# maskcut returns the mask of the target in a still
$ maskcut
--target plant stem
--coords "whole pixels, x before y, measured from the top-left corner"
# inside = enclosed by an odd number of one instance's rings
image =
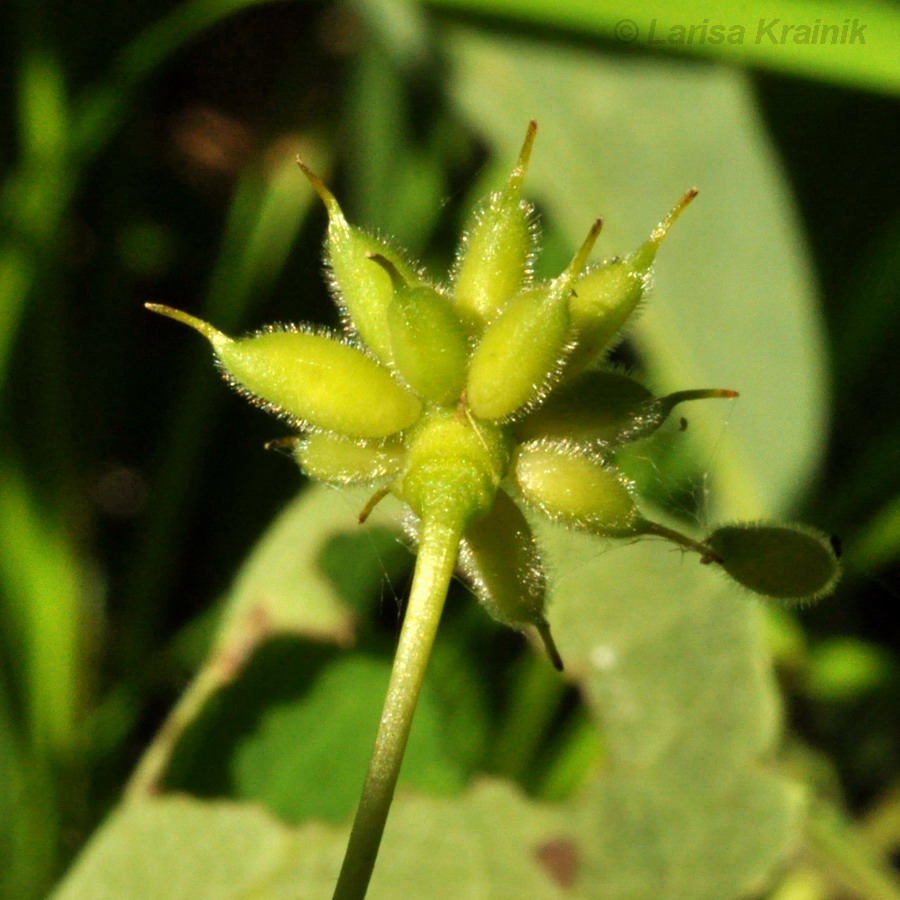
[[[457,557],[460,538],[460,531],[443,523],[425,521],[423,525],[413,582],[373,752],[333,900],[362,900],[365,896],[374,866],[391,803],[428,661]]]
[[[858,897],[862,900],[900,900],[900,881],[887,862],[879,857],[877,850],[864,840],[844,819],[840,812],[831,804],[823,801],[813,804],[807,822],[807,845],[828,875],[847,891],[848,896]]]
[[[164,777],[174,751],[185,730],[200,714],[212,696],[235,678],[256,650],[273,633],[267,629],[267,615],[258,605],[252,605],[228,623],[199,671],[182,695],[145,751],[124,789],[125,802],[145,799],[163,790]]]
[[[660,537],[670,541],[686,549],[691,550],[700,554],[703,562],[721,562],[719,556],[708,546],[664,525],[644,520],[641,533]]]

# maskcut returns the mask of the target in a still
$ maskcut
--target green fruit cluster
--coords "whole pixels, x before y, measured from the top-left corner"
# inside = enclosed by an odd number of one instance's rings
[[[618,537],[657,535],[695,550],[753,591],[792,599],[822,595],[837,579],[837,563],[826,539],[793,530],[789,538],[735,525],[700,543],[647,520],[639,512],[630,483],[611,462],[614,448],[655,432],[677,403],[694,399],[736,397],[735,391],[716,389],[685,391],[658,399],[633,378],[603,366],[603,359],[648,291],[655,255],[666,233],[697,192],[690,189],[635,252],[603,264],[588,263],[602,223],[598,218],[569,265],[556,278],[537,283],[531,270],[538,243],[533,208],[521,195],[536,130],[532,121],[515,167],[505,185],[479,205],[469,220],[448,282],[433,281],[402,251],[347,221],[335,197],[301,161],[300,166],[324,201],[329,219],[324,251],[331,288],[347,328],[343,334],[309,328],[275,328],[234,339],[186,313],[156,305],[151,308],[195,328],[210,341],[226,380],[254,401],[286,419],[301,433],[293,447],[297,461],[310,477],[337,484],[366,483],[405,502],[424,525],[437,523],[459,535],[461,564],[490,615],[516,628],[536,627],[555,665],[562,666],[545,618],[545,581],[539,553],[522,507],[596,534]]]

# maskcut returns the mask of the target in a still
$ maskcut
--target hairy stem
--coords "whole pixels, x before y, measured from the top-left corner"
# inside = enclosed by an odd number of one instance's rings
[[[691,550],[700,554],[703,562],[721,562],[720,557],[712,548],[701,542],[693,539],[671,528],[657,523],[643,520],[641,533],[661,537],[686,549]]]
[[[457,557],[460,537],[459,530],[426,520],[423,525],[414,578],[372,756],[333,900],[361,900],[366,894],[390,807],[428,661]]]

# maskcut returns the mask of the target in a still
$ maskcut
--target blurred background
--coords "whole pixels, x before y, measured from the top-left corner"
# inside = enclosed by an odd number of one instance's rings
[[[669,3],[662,21],[647,3],[511,0],[296,2],[229,0],[77,4],[62,0],[13,0],[1,10],[0,187],[0,824],[0,892],[15,899],[42,896],[116,802],[141,753],[205,654],[219,607],[260,535],[303,486],[290,460],[261,448],[286,429],[224,389],[199,338],[145,311],[144,302],[170,303],[234,333],[281,321],[338,324],[320,262],[325,213],[293,162],[298,153],[330,184],[352,221],[394,237],[436,272],[447,271],[469,204],[508,172],[530,117],[540,125],[527,191],[537,202],[546,248],[537,265],[543,275],[560,270],[596,214],[607,218],[601,254],[632,250],[687,187],[697,183],[701,194],[661,253],[656,296],[618,357],[658,387],[737,387],[743,396],[724,413],[698,412],[695,444],[662,443],[658,456],[630,463],[653,500],[700,533],[711,517],[790,516],[833,534],[843,550],[847,574],[836,594],[815,608],[771,613],[769,633],[790,732],[809,754],[823,791],[839,800],[871,844],[889,855],[900,847],[900,633],[897,624],[900,541],[900,193],[900,8],[896,3],[786,2],[771,12],[789,23],[860,20],[867,42],[817,46],[755,39],[759,17],[740,4]],[[343,537],[332,549],[334,578],[347,578],[348,559],[361,566],[356,644],[387,662],[412,556],[392,538],[360,547]],[[503,711],[527,647],[480,615],[450,610],[445,666],[464,665],[484,674],[476,706]],[[468,750],[468,771],[498,771],[537,791],[553,750],[534,721],[529,759],[493,756],[489,724]],[[169,784],[209,795],[224,793],[220,762],[183,757]],[[549,721],[577,718],[578,696],[560,687]],[[747,28],[742,40],[714,41],[703,21]],[[346,799],[316,813],[339,822],[353,808],[356,781]],[[282,814],[300,819],[289,799],[280,798]],[[377,716],[381,687],[366,700]],[[301,679],[318,664],[308,653]]]

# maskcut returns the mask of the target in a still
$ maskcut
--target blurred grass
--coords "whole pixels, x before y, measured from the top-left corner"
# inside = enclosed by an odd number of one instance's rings
[[[0,762],[6,775],[0,797],[1,892],[15,898],[39,897],[113,802],[129,770],[186,676],[166,648],[227,584],[253,540],[297,485],[289,462],[255,452],[279,428],[232,402],[222,418],[223,392],[210,373],[205,349],[143,313],[142,302],[164,300],[210,317],[228,331],[276,320],[327,319],[318,254],[323,219],[291,160],[298,151],[333,180],[350,214],[446,267],[452,233],[471,184],[520,138],[512,124],[493,129],[452,98],[454,61],[444,38],[460,11],[473,32],[512,48],[527,35],[567,62],[626,60],[640,72],[656,65],[652,48],[611,42],[610,27],[622,17],[644,24],[656,13],[648,4],[492,2],[294,4],[198,0],[158,12],[154,5],[74,7],[58,3],[9,5],[0,15],[4,37],[0,211],[0,374],[4,423],[0,446]],[[783,659],[792,727],[829,757],[855,810],[878,798],[900,768],[900,749],[888,710],[897,708],[897,642],[889,625],[898,590],[900,478],[896,384],[900,368],[892,339],[898,289],[900,190],[896,176],[900,113],[890,96],[900,91],[899,15],[893,3],[834,4],[827,16],[866,19],[872,39],[865,49],[696,45],[687,52],[755,71],[753,98],[768,122],[785,186],[770,201],[784,240],[813,252],[834,382],[835,411],[830,423],[809,408],[824,461],[816,476],[809,461],[785,479],[784,494],[813,477],[792,511],[843,537],[851,576],[836,598],[802,618],[813,653]],[[567,784],[566,759],[592,760],[573,719],[563,723],[571,734],[543,773],[526,760],[546,752],[537,736],[560,700],[528,677],[510,695],[482,688],[487,705],[513,704],[498,733],[517,736],[520,754],[493,760],[496,769],[531,783]],[[603,135],[604,100],[595,137],[572,103],[572,158],[603,167],[584,142],[648,149],[648,168],[667,156],[665,138],[640,109],[623,109],[616,136]],[[564,124],[546,122],[557,143],[541,195],[551,245],[568,247],[578,196],[554,206],[554,183],[580,191],[588,179],[570,173]],[[744,21],[748,5],[693,2],[666,7],[670,21]],[[500,661],[518,656],[477,618],[456,623],[460,647],[500,640]],[[800,0],[788,0],[752,14],[801,21],[827,13]],[[620,186],[642,210],[659,210],[673,199],[640,182]],[[777,458],[781,432],[753,415],[758,440]],[[642,362],[654,377],[665,378],[666,356],[650,341]],[[754,276],[718,265],[705,289]],[[522,124],[532,114],[526,90],[504,113]],[[850,635],[862,649],[835,656],[832,641]],[[148,268],[143,235],[156,235],[162,249]],[[716,128],[714,109],[699,110],[698,127]],[[475,650],[465,649],[466,666],[484,667]],[[732,211],[738,241],[745,210]],[[124,41],[112,54],[109,33]]]

